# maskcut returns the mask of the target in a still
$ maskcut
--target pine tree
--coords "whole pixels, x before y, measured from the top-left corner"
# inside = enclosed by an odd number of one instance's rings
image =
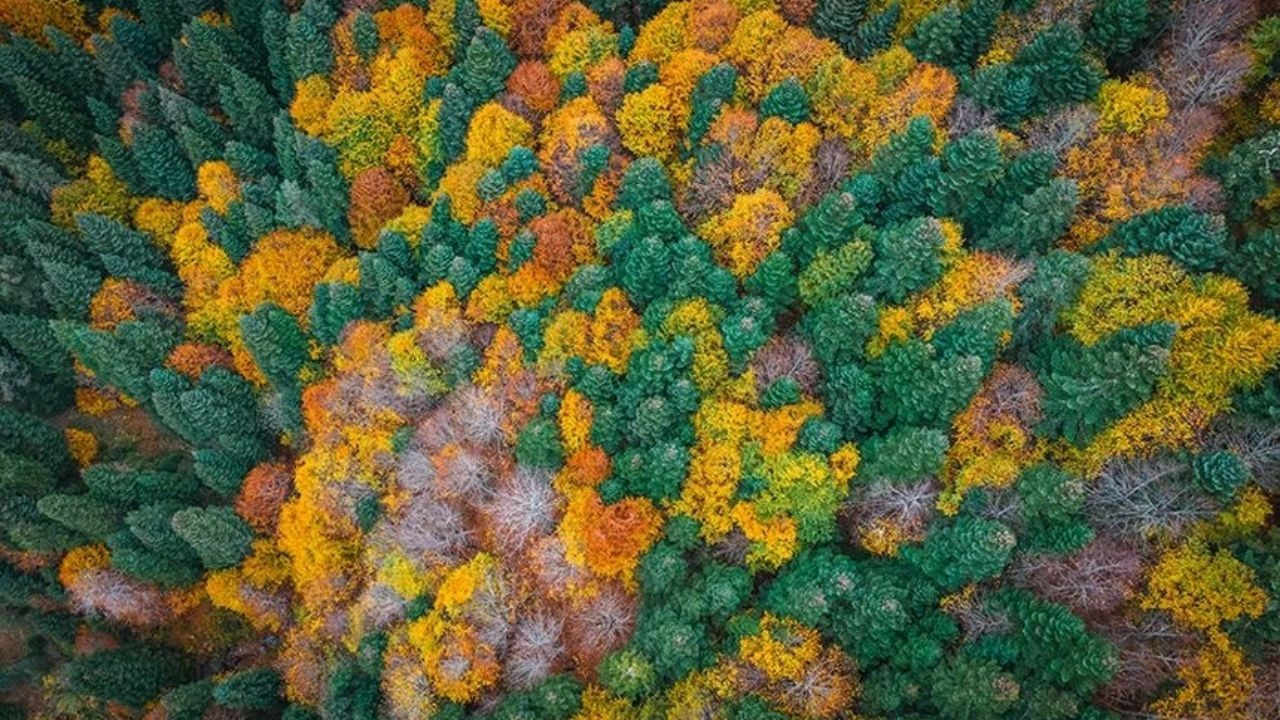
[[[1018,478],[1016,487],[1020,505],[1020,519],[1024,526],[1019,534],[1020,543],[1026,550],[1062,553],[1074,551],[1087,544],[1093,539],[1093,531],[1083,516],[1085,486],[1081,479],[1050,463],[1040,463],[1024,471]]]
[[[240,671],[223,680],[215,686],[212,692],[213,700],[221,706],[228,708],[255,711],[269,711],[278,709],[283,703],[283,695],[279,673],[275,669],[263,667]]]
[[[296,319],[278,306],[271,303],[265,303],[249,314],[241,317],[240,324],[245,343],[252,354],[258,367],[272,384],[278,387],[292,387],[298,383],[298,374],[307,359],[307,344],[306,339]]]
[[[901,18],[902,4],[898,0],[894,0],[878,13],[867,19],[858,26],[850,51],[860,59],[865,59],[882,50],[886,49],[892,44],[894,32]]]
[[[161,697],[160,702],[167,716],[173,720],[200,720],[212,702],[212,694],[213,682],[209,680],[202,680],[180,686],[168,691]]]
[[[192,549],[173,528],[172,517],[185,506],[176,501],[160,501],[139,508],[129,513],[125,518],[129,531],[138,542],[147,549],[173,562],[189,565],[199,565],[199,558]]]
[[[134,279],[148,285],[158,292],[174,297],[180,294],[181,285],[178,279],[169,272],[167,261],[149,237],[143,233],[133,230],[110,218],[94,214],[82,214],[75,218],[85,244],[91,251],[97,253],[105,270],[114,276]]]
[[[934,220],[921,218],[899,225],[890,227],[878,233],[873,240],[874,258],[870,271],[863,284],[868,291],[890,303],[899,303],[911,293],[936,281],[942,271],[940,256],[943,240],[939,223]]]
[[[70,380],[70,359],[64,347],[60,344],[46,319],[24,314],[0,314],[0,339],[48,378],[54,386]]]
[[[186,200],[195,196],[195,173],[180,145],[169,130],[153,125],[143,124],[134,130],[132,149],[134,160],[145,182],[152,192],[162,197],[177,200]]]
[[[852,44],[856,28],[866,11],[868,5],[867,0],[818,0],[812,19],[812,24],[819,35],[832,39],[848,51]]]
[[[1227,450],[1198,453],[1192,460],[1192,476],[1196,483],[1207,492],[1225,500],[1234,497],[1250,478],[1250,471],[1237,453]]]
[[[779,117],[793,124],[797,124],[809,120],[810,110],[809,101],[803,87],[793,77],[774,86],[761,102],[760,111],[762,117]]]
[[[130,706],[139,707],[156,698],[163,689],[180,684],[190,677],[191,669],[187,659],[174,650],[146,644],[131,644],[116,649],[100,650],[74,658],[61,668],[59,673],[69,688],[86,696],[120,702]]]
[[[105,464],[95,464],[82,469],[81,478],[93,496],[111,503],[135,507],[162,501],[193,500],[199,489],[195,479],[184,473],[159,470],[137,469]]]
[[[1193,272],[1214,271],[1226,256],[1226,229],[1221,219],[1196,211],[1185,205],[1170,205],[1131,218],[1117,225],[1096,247],[1101,251],[1118,247],[1125,255],[1140,255],[1152,253],[1164,254]]]
[[[732,97],[737,78],[737,71],[731,64],[721,63],[709,69],[699,79],[691,98],[691,114],[688,125],[689,145],[697,148],[723,105],[729,102]]]
[[[515,67],[516,60],[501,37],[487,27],[481,26],[470,39],[465,51],[465,56],[461,68],[463,86],[473,97],[475,104],[479,105],[491,99],[505,88],[507,77]]]
[[[332,70],[334,60],[332,47],[326,29],[317,24],[314,12],[298,12],[289,17],[285,41],[285,55],[290,72],[295,81],[317,74],[326,75]],[[308,2],[307,7],[320,7],[318,3]]]
[[[873,299],[866,294],[846,293],[820,304],[809,312],[803,320],[802,328],[818,360],[825,366],[841,365],[861,358],[863,349],[876,327],[877,310]]]
[[[932,674],[931,693],[933,702],[938,707],[939,717],[948,720],[996,720],[1012,709],[1018,697],[1020,688],[1014,676],[1005,672],[996,662],[986,658],[976,657],[962,651],[962,653],[937,666]]]
[[[352,23],[352,30],[353,40],[357,51],[363,60],[367,61],[371,59],[378,49],[380,40],[378,26],[372,15],[364,11],[358,11]]]
[[[137,579],[163,587],[188,587],[200,578],[201,565],[191,552],[192,557],[176,560],[171,556],[152,551],[128,530],[121,530],[107,537],[106,544],[109,549],[112,568]]]
[[[1172,325],[1162,324],[1122,330],[1090,347],[1085,347],[1069,338],[1062,338],[1049,356],[1041,378],[1045,393],[1043,404],[1046,418],[1041,426],[1042,432],[1060,434],[1074,444],[1082,445],[1107,426],[1150,397],[1156,382],[1166,370],[1175,330]]]
[[[171,520],[173,530],[192,547],[206,568],[214,570],[235,566],[248,554],[253,536],[252,530],[231,508],[218,506],[203,507],[193,506],[174,513]]]
[[[260,82],[247,74],[234,67],[227,70],[228,82],[218,86],[221,104],[238,136],[251,144],[261,147],[269,147],[272,139],[271,119],[277,111],[276,101]]]
[[[1079,196],[1074,182],[1064,178],[1056,178],[1048,183],[1005,205],[1003,213],[993,221],[988,231],[975,238],[973,243],[976,248],[1009,251],[1023,257],[1047,252],[1069,227],[1079,203]]]
[[[935,526],[921,545],[904,548],[903,556],[906,561],[914,565],[932,581],[945,590],[954,590],[968,583],[995,576],[1008,564],[1016,541],[1014,534],[1003,524],[966,514],[947,524]]]
[[[1280,305],[1280,234],[1271,229],[1264,229],[1248,235],[1236,251],[1228,260],[1228,270],[1250,288],[1251,293],[1272,306]],[[0,325],[0,334],[4,330]]]
[[[350,230],[347,221],[349,203],[348,184],[339,171],[336,151],[318,140],[298,135],[298,160],[305,177],[310,193],[307,198],[310,209],[320,221],[320,225],[334,237],[344,243],[350,241]]]
[[[321,283],[316,286],[309,316],[312,332],[319,341],[331,346],[337,342],[344,328],[351,322],[360,317],[363,311],[363,306],[358,290],[347,283]]]
[[[618,205],[623,208],[635,212],[654,200],[670,200],[672,196],[670,182],[662,165],[658,160],[651,158],[641,158],[629,164],[623,176],[618,195]]]
[[[287,39],[289,31],[289,16],[284,10],[280,0],[268,0],[263,3],[261,26],[262,35],[261,40],[266,50],[267,65],[274,94],[283,105],[293,101],[294,79],[287,49]]]
[[[451,82],[444,85],[439,120],[440,126],[439,143],[445,161],[451,161],[461,156],[466,149],[466,133],[470,123],[470,119],[478,103],[467,90]]]
[[[119,506],[85,495],[73,495],[56,493],[43,496],[37,503],[37,507],[45,516],[82,535],[91,540],[102,540],[119,528],[123,521],[123,514]]]
[[[1158,27],[1159,13],[1150,0],[1101,0],[1094,5],[1089,18],[1087,33],[1088,40],[1101,50],[1109,66],[1116,67],[1118,62],[1131,54],[1152,36]]]

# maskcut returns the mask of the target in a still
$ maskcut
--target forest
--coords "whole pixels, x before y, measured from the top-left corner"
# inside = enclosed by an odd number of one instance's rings
[[[1280,6],[1259,0],[0,0],[0,720],[1274,720],[1280,717],[1280,91]]]

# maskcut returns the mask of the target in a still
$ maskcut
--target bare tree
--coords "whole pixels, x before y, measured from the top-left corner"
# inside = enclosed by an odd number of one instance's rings
[[[876,481],[852,494],[840,510],[840,522],[849,537],[856,539],[879,523],[890,522],[908,536],[917,536],[923,533],[929,521],[934,515],[939,489],[936,481],[932,477],[910,484],[897,484],[886,481]]]
[[[68,588],[73,605],[79,613],[107,618],[112,621],[137,628],[148,628],[157,626],[171,619],[171,612],[162,594],[156,587],[128,577],[112,568],[86,570],[78,574]]]
[[[1098,691],[1097,699],[1105,707],[1126,713],[1143,709],[1165,682],[1174,678],[1178,667],[1187,659],[1197,646],[1197,639],[1192,635],[1176,627],[1166,615],[1158,613],[1145,613],[1133,616],[1127,613],[1118,613],[1091,628],[1110,642],[1115,650],[1116,665],[1111,680]]]
[[[1008,572],[1014,582],[1028,587],[1044,598],[1063,605],[1088,620],[1120,610],[1135,594],[1142,580],[1144,570],[1142,554],[1122,541],[1103,535],[1083,548],[1067,555],[1053,554],[1020,554]]]
[[[1217,504],[1191,482],[1186,463],[1167,456],[1160,456],[1149,459],[1118,458],[1108,463],[1088,490],[1085,502],[1086,513],[1092,525],[1102,532],[1116,535],[1142,547],[1153,541],[1175,539],[1181,536],[1192,523],[1212,516],[1217,510]]]
[[[551,486],[549,474],[544,471],[520,467],[500,481],[498,488],[483,510],[495,542],[501,547],[513,550],[522,548],[531,541],[548,533],[553,529],[558,500]]]
[[[770,339],[752,358],[751,365],[754,371],[758,389],[762,391],[777,380],[789,377],[795,380],[804,392],[811,393],[816,391],[821,372],[808,343],[794,334]]]
[[[607,585],[579,607],[573,607],[567,612],[565,632],[566,642],[580,667],[594,667],[607,655],[625,645],[631,635],[637,611],[637,599],[618,585]]]
[[[1026,128],[1026,135],[1029,146],[1034,150],[1046,152],[1060,159],[1069,149],[1083,145],[1093,136],[1097,118],[1097,110],[1091,105],[1075,105],[1063,108],[1047,116],[1030,121]]]
[[[947,122],[947,126],[952,137],[960,137],[971,133],[993,131],[997,126],[997,119],[994,111],[981,105],[976,101],[965,94],[957,97],[951,108]]]
[[[535,610],[515,622],[511,641],[504,656],[504,681],[509,687],[519,690],[528,689],[549,676],[563,659],[565,649],[562,641],[563,621],[543,610]]]
[[[1187,0],[1179,4],[1172,19],[1164,58],[1160,64],[1159,81],[1175,109],[1221,104],[1241,90],[1243,78],[1253,63],[1241,40],[1245,29],[1255,18],[1255,3],[1244,0]]]

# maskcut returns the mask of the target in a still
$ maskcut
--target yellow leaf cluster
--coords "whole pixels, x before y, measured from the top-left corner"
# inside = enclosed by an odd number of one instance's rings
[[[1188,662],[1178,669],[1177,674],[1183,685],[1170,695],[1153,703],[1151,708],[1161,720],[1180,720],[1184,718],[1196,718],[1200,720],[1247,720],[1255,716],[1250,711],[1250,700],[1254,686],[1254,670],[1245,660],[1242,652],[1232,645],[1225,633],[1216,630],[1209,632],[1209,642]]]
[[[751,193],[736,196],[732,207],[707,221],[699,229],[699,233],[712,247],[718,260],[740,279],[749,275],[762,260],[779,245],[781,232],[792,224],[794,218],[791,208],[777,192],[763,188]]]
[[[224,161],[209,161],[200,165],[197,174],[197,189],[200,197],[206,201],[213,210],[220,214],[225,214],[231,203],[239,199],[241,194],[239,181],[229,165]]]
[[[64,432],[68,451],[79,467],[85,467],[91,463],[98,454],[99,446],[97,438],[93,433],[75,428],[67,428]]]
[[[1266,608],[1269,596],[1254,583],[1254,571],[1223,549],[1214,552],[1203,542],[1193,538],[1179,547],[1164,552],[1151,571],[1146,591],[1141,599],[1141,607],[1169,612],[1176,623],[1189,628],[1205,631],[1217,629],[1221,624],[1245,616],[1258,618]]]
[[[1099,114],[1097,125],[1099,132],[1141,133],[1151,130],[1169,115],[1168,101],[1164,93],[1157,89],[1144,86],[1131,81],[1108,80],[1100,86],[1098,100]]]
[[[654,83],[640,92],[628,94],[616,116],[617,125],[624,147],[638,157],[651,156],[667,161],[674,152],[678,138],[678,118],[671,93],[662,83]]]
[[[472,117],[466,140],[466,159],[492,167],[500,164],[512,148],[518,145],[528,145],[534,131],[527,121],[506,109],[496,102],[489,102],[479,108]]]

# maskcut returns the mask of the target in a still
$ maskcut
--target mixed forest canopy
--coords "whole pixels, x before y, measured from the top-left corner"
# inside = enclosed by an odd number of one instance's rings
[[[1272,720],[1280,715],[1280,103],[1280,14],[1242,0],[0,0],[0,718],[582,720]]]

